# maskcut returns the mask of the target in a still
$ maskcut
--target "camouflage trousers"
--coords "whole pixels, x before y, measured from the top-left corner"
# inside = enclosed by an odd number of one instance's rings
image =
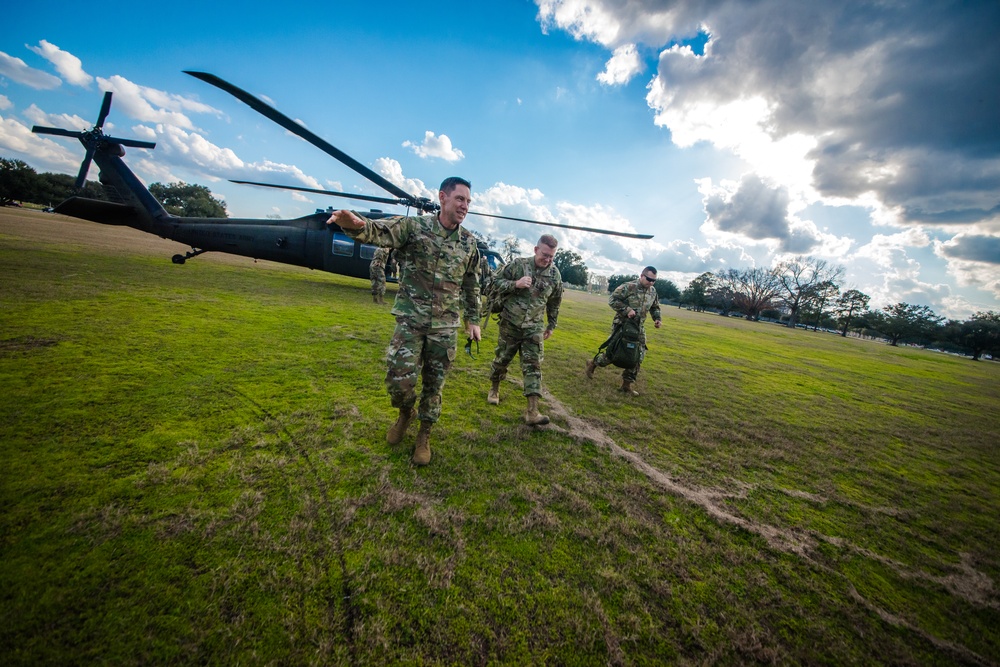
[[[379,267],[371,267],[370,272],[372,295],[375,296],[384,296],[386,289],[386,275],[384,269]]]
[[[416,403],[416,388],[418,377],[422,380],[418,416],[421,421],[436,422],[441,415],[442,393],[446,374],[456,356],[457,344],[457,330],[453,328],[443,329],[426,329],[414,326],[405,320],[399,318],[387,352],[387,370],[385,382],[393,407],[400,409],[412,409]]]
[[[502,320],[499,328],[498,342],[495,352],[495,357],[491,365],[491,382],[500,382],[506,377],[508,365],[519,352],[523,384],[523,396],[541,395],[541,365],[544,354],[543,330],[525,330],[508,325]]]
[[[645,335],[643,332],[642,341],[642,345],[640,349],[640,356],[639,361],[634,368],[627,369],[623,369],[622,376],[624,382],[636,382],[641,365],[644,359],[646,349],[645,340]],[[604,367],[612,364],[611,360],[606,356],[605,351],[601,351],[595,356],[594,360],[596,367]]]

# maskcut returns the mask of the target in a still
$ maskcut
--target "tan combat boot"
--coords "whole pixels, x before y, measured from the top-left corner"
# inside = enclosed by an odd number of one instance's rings
[[[429,435],[433,423],[428,421],[421,421],[412,458],[412,463],[417,466],[423,466],[428,465],[431,459],[431,452],[429,442]]]
[[[396,421],[387,433],[386,439],[389,445],[396,445],[400,443],[415,415],[413,408],[408,409],[400,408],[399,415]]]
[[[494,381],[489,391],[487,399],[488,404],[498,405],[500,401],[499,392],[499,381]]]
[[[526,424],[534,426],[544,425],[550,422],[549,417],[538,412],[538,395],[531,395],[527,397],[528,407],[524,416],[524,420]]]
[[[587,378],[592,380],[596,366],[594,359],[588,361],[585,372]]]
[[[621,392],[633,396],[640,396],[639,392],[633,387],[633,383],[629,381],[623,381]]]

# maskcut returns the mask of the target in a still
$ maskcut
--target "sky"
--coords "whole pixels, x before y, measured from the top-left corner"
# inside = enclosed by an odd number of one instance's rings
[[[31,134],[33,124],[83,130],[95,124],[105,90],[115,93],[106,133],[156,142],[155,150],[130,149],[125,161],[147,183],[193,182],[209,187],[235,217],[296,217],[329,207],[368,210],[364,202],[232,184],[230,178],[385,196],[377,186],[222,91],[183,73],[185,69],[210,72],[252,93],[413,195],[434,197],[440,180],[456,174],[472,181],[474,211],[655,235],[647,241],[555,229],[561,247],[577,253],[596,274],[634,273],[651,264],[682,289],[702,272],[769,266],[800,256],[845,268],[841,288],[868,293],[873,309],[905,301],[957,320],[1000,306],[1000,2],[930,0],[816,3],[797,0],[530,0],[240,3],[125,3],[112,0],[91,11],[67,2],[16,3],[6,9],[0,39],[0,157],[21,159],[37,170],[77,174],[84,150],[75,139]],[[548,228],[469,215],[466,226],[497,240],[517,236],[526,255]]]

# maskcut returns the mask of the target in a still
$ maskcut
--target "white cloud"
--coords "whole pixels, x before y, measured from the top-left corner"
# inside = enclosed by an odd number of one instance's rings
[[[0,151],[7,157],[22,159],[39,172],[50,171],[72,173],[78,170],[83,157],[83,152],[76,140],[67,138],[57,140],[31,133],[31,128],[13,118],[0,116]],[[81,150],[75,152],[69,148],[74,144]]]
[[[598,81],[606,85],[618,85],[627,83],[636,75],[643,71],[643,66],[636,48],[635,44],[626,44],[615,49],[611,59],[606,64],[605,70],[597,75]]]
[[[399,162],[391,158],[377,158],[374,163],[375,171],[388,180],[406,192],[418,197],[427,197],[433,201],[437,201],[437,196],[436,192],[431,190],[419,179],[410,179],[405,177],[402,172],[402,168]]]
[[[426,131],[424,139],[421,144],[415,144],[409,141],[405,141],[402,145],[411,149],[418,156],[424,158],[440,158],[450,162],[456,162],[464,158],[463,152],[453,147],[451,139],[446,135],[435,136],[435,133],[431,131]]]
[[[82,61],[77,57],[65,51],[45,40],[41,40],[38,47],[27,46],[27,48],[52,63],[63,79],[73,85],[88,88],[95,78],[83,71]]]
[[[9,98],[4,95],[0,94],[0,111],[4,111],[11,108],[13,105]]]
[[[0,76],[5,76],[11,80],[38,90],[53,89],[59,87],[62,82],[58,77],[52,75],[30,67],[22,60],[0,51]]]

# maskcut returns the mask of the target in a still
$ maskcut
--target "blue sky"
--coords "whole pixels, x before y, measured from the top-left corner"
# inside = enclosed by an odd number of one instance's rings
[[[429,196],[444,177],[457,174],[472,180],[476,210],[656,235],[646,243],[578,232],[559,233],[562,246],[577,251],[597,273],[632,273],[651,263],[682,288],[702,271],[765,266],[797,256],[811,256],[845,268],[843,288],[861,289],[876,308],[900,301],[927,306],[953,319],[1000,308],[1000,50],[1000,2],[803,3],[799,0],[665,2],[658,0],[511,0],[490,2],[246,3],[234,6],[180,1],[165,5],[109,2],[92,11],[64,2],[9,7],[0,41],[0,156],[23,159],[39,171],[77,172],[83,151],[76,141],[30,134],[32,124],[84,129],[95,123],[104,89],[115,93],[106,132],[158,142],[155,151],[132,149],[126,159],[146,183],[182,181],[207,185],[236,217],[299,216],[330,205],[363,208],[364,203],[233,185],[230,177],[382,195],[377,187],[224,93],[181,72],[209,71],[264,99],[336,146],[412,193]],[[466,225],[499,239],[515,234],[527,253],[544,228],[469,216]]]

